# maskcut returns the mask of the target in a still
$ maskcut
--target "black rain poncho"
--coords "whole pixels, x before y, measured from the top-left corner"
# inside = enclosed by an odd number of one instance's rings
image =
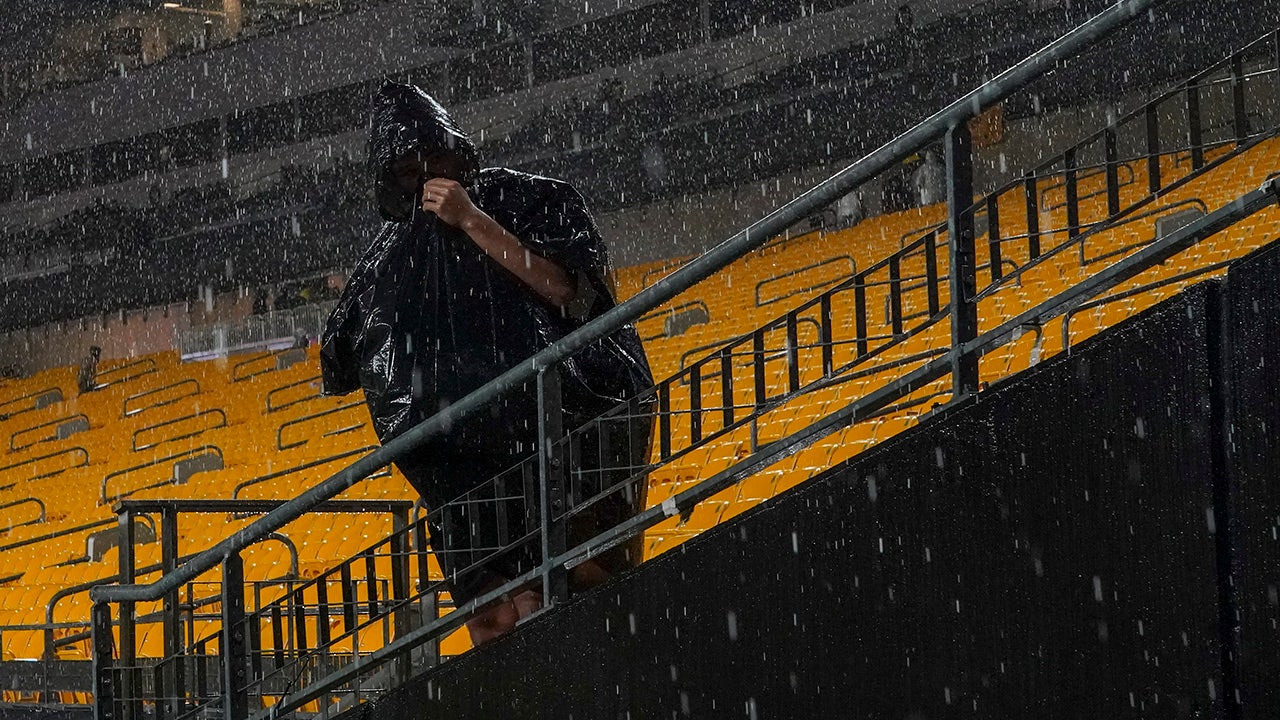
[[[442,107],[416,87],[387,81],[373,99],[370,153],[378,211],[387,222],[354,269],[322,337],[321,362],[324,392],[333,396],[362,388],[378,438],[387,442],[615,305],[605,279],[608,254],[581,195],[566,182],[501,168],[479,169],[475,147]],[[488,549],[530,529],[512,518],[509,528],[498,529],[494,503],[452,502],[533,453],[537,435],[536,396],[531,383],[454,426],[397,465],[431,508],[444,511],[431,525],[432,546],[453,585],[454,602],[464,602],[496,580],[508,579],[538,563],[535,543],[487,560]],[[420,209],[421,195],[405,191],[388,171],[394,161],[410,154],[451,153],[462,168],[462,182],[476,207],[488,214],[530,250],[560,265],[577,278],[578,296],[573,313],[549,304],[488,256],[468,236]],[[561,367],[566,431],[649,389],[653,379],[637,332],[629,326],[575,356]],[[612,454],[595,467],[633,467],[647,463],[651,423],[645,421],[603,431]],[[639,510],[644,502],[642,490],[598,504],[592,515],[570,527],[570,542],[583,539]],[[639,542],[623,547],[617,569],[639,561]],[[627,476],[596,471],[595,491]],[[524,513],[505,511],[504,516],[536,517],[528,497]],[[465,568],[483,560],[481,569],[468,573]]]

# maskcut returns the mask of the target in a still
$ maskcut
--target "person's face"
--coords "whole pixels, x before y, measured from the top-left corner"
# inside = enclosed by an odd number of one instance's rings
[[[445,178],[460,182],[462,178],[462,169],[458,158],[451,153],[436,152],[425,155],[406,155],[392,165],[392,173],[399,186],[407,192],[415,192],[421,183],[433,178]]]

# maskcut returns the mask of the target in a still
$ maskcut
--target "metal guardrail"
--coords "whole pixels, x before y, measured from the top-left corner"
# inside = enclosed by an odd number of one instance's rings
[[[299,337],[317,337],[323,332],[324,324],[337,301],[327,301],[319,303],[311,303],[288,309],[250,316],[240,321],[190,329],[180,334],[178,343],[182,358],[209,358],[266,348],[275,349],[288,345]]]
[[[23,478],[24,481],[39,480],[57,475],[70,469],[87,466],[89,462],[89,452],[83,447],[75,446],[51,453],[13,463],[0,467],[0,475],[30,465],[35,465],[43,461],[62,456],[75,456],[74,464],[64,467]],[[15,483],[11,483],[0,487],[2,489],[13,487]]]
[[[300,472],[375,450],[377,446],[366,446],[312,461],[244,481],[236,485],[232,492],[232,500],[238,500],[240,491],[252,486],[291,475]],[[369,477],[385,476],[390,474],[390,470],[387,468]]]
[[[1134,297],[1138,297],[1156,290],[1183,283],[1189,280],[1225,270],[1231,265],[1233,261],[1223,261],[1203,266],[1154,282],[1145,284],[1078,305],[1064,314],[1061,326],[1061,340],[1064,351],[1069,351],[1072,346],[1070,328],[1071,320],[1078,314]]]
[[[0,504],[0,510],[3,510],[29,504],[33,504],[37,506],[39,510],[38,516],[34,519],[16,523],[8,524],[5,528],[0,528],[0,532],[8,532],[16,528],[45,522],[47,515],[45,503],[37,497],[26,497],[20,499]]]
[[[86,430],[89,426],[89,418],[82,412],[71,415],[19,430],[11,434],[9,444],[9,451],[13,452],[25,449],[41,443],[59,439],[57,430],[50,436],[42,437],[22,445],[16,445],[17,438],[45,428],[53,427],[57,428],[64,424],[78,419],[83,420]]]
[[[65,399],[62,389],[56,386],[50,386],[0,403],[0,418],[10,418],[16,415],[40,409],[56,402],[61,402]],[[16,410],[9,408],[27,400],[32,400],[31,406]],[[41,401],[50,398],[57,398],[45,402]]]
[[[203,445],[166,456],[153,459],[147,462],[127,468],[114,471],[106,475],[100,483],[100,491],[99,502],[104,504],[143,490],[171,484],[175,482],[172,476],[162,481],[135,488],[113,496],[108,494],[108,484],[114,479],[124,477],[134,472],[162,465],[211,453],[221,458],[223,453],[219,447],[212,445]]]
[[[305,358],[305,351],[300,348],[290,347],[254,355],[238,362],[233,366],[230,375],[232,382],[241,382],[263,374],[276,371],[281,358],[288,355],[302,353]],[[242,372],[244,368],[250,369]]]
[[[1171,210],[1187,206],[1193,206],[1200,210],[1202,215],[1206,215],[1210,212],[1207,205],[1201,198],[1191,198],[1168,204],[1155,209],[1127,217],[1124,222],[1131,223],[1153,217],[1165,215]],[[1082,267],[1098,263],[1124,254],[1150,241],[1141,241],[1137,243],[1116,248],[1102,254],[1089,257],[1086,253],[1088,243],[1086,238],[1081,238],[1079,259]]]
[[[122,404],[122,413],[125,418],[149,409],[169,405],[191,396],[198,395],[201,391],[200,383],[192,377],[156,388],[136,393],[125,398]],[[131,403],[149,398],[177,388],[193,388],[194,392],[168,397],[137,407],[131,407]]]
[[[269,414],[295,405],[322,397],[319,387],[321,380],[321,376],[317,375],[276,387],[268,392],[265,399],[265,412]],[[316,391],[312,394],[286,401],[279,404],[273,403],[276,395],[296,387],[307,385],[312,383],[316,384]]]
[[[37,544],[50,540],[106,526],[116,522],[112,519],[105,519],[82,524],[37,536],[6,544],[0,546],[0,552],[6,551]]]
[[[286,450],[304,445],[310,440],[304,439],[286,444],[283,438],[286,429],[306,422],[340,413],[345,411],[364,407],[364,401],[356,401],[343,404],[335,407],[301,416],[282,423],[277,429],[276,444],[278,450]],[[354,429],[364,426],[363,422],[349,429]]]
[[[136,451],[148,449],[166,443],[191,438],[211,430],[227,427],[228,423],[225,411],[220,408],[210,408],[167,420],[137,429],[131,434],[131,450]],[[140,445],[138,443],[139,436],[145,433],[210,416],[216,416],[220,421],[216,424],[202,425],[193,430]]]
[[[100,390],[113,385],[121,384],[158,371],[154,358],[145,357],[113,366],[98,372],[95,378],[96,389]]]
[[[645,315],[636,322],[637,330],[642,330],[645,324],[658,320],[664,320],[663,332],[650,335],[642,335],[641,342],[647,342],[661,338],[671,337],[682,334],[689,328],[710,322],[710,310],[706,302],[702,300],[693,300],[673,307]],[[671,333],[673,322],[676,319],[688,316],[695,316],[699,309],[702,314],[700,320],[690,323],[681,332]]]
[[[762,299],[761,292],[763,288],[773,283],[779,283],[787,279],[802,275],[808,272],[846,261],[848,262],[848,275],[856,274],[856,263],[853,257],[846,255],[839,255],[793,270],[775,276],[769,277],[757,282],[754,291],[755,306],[759,307],[778,302],[797,295],[827,287],[840,281],[842,277],[822,281],[802,287],[789,290],[780,295]]]

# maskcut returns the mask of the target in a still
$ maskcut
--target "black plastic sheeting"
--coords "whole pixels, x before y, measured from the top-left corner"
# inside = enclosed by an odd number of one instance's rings
[[[1236,523],[1222,503],[1224,431],[1219,377],[1231,344],[1218,342],[1221,284],[1200,285],[931,421],[708,533],[483,650],[456,660],[358,712],[381,718],[537,716],[598,718],[629,717],[1055,718],[1234,717],[1235,670],[1224,658],[1219,596],[1235,602],[1219,566],[1218,527],[1236,527],[1247,551],[1235,554],[1244,612],[1241,662],[1246,718],[1276,717],[1274,603],[1276,556],[1270,529],[1280,507],[1266,471],[1276,466],[1276,449],[1232,455],[1250,510]],[[1259,386],[1244,403],[1273,418],[1275,377],[1253,371],[1261,357],[1276,366],[1279,334],[1274,259],[1258,278],[1259,261],[1241,270],[1237,305],[1270,297],[1236,326],[1266,344],[1236,355],[1236,388]],[[1267,444],[1259,422],[1235,441]]]
[[[567,182],[501,168],[481,168],[473,144],[441,105],[417,87],[387,81],[373,100],[369,164],[379,213],[387,221],[352,273],[328,322],[320,345],[324,393],[338,396],[362,389],[378,438],[385,443],[616,306],[607,279],[609,254],[582,196]],[[395,464],[432,509],[442,509],[444,518],[430,521],[432,543],[450,580],[450,592],[459,603],[481,593],[487,578],[483,574],[454,572],[468,565],[455,552],[501,545],[497,505],[454,501],[535,452],[538,429],[538,398],[532,382],[504,394],[487,409],[455,423],[443,435],[431,438]],[[421,208],[422,178],[401,187],[392,172],[395,161],[416,155],[421,158],[444,158],[474,204],[531,251],[576,277],[578,301],[565,308],[553,307],[461,231]],[[637,331],[629,324],[585,348],[558,366],[567,427],[576,428],[649,389],[654,381]],[[649,427],[638,427],[635,439],[621,426],[609,446],[639,448],[638,457],[621,462],[624,467],[645,462],[649,445]],[[486,567],[509,580],[539,562],[531,548],[527,559]],[[637,512],[643,496],[611,511],[607,526]],[[493,536],[448,532],[447,528],[493,528]],[[511,538],[523,535],[522,518],[510,513]]]

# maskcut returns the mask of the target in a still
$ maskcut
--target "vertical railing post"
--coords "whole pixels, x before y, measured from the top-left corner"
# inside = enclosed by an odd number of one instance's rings
[[[889,288],[887,321],[890,325],[891,330],[894,340],[899,339],[903,333],[903,310],[901,272],[900,260],[901,252],[900,250],[889,257],[888,264]]]
[[[658,405],[659,415],[658,422],[660,459],[665,460],[671,456],[673,450],[671,441],[672,437],[670,402],[670,383],[665,381],[658,384]]]
[[[734,391],[733,366],[733,351],[737,345],[727,347],[721,351],[719,356],[720,366],[721,391],[723,426],[727,428],[735,422],[736,406]],[[660,408],[661,412],[667,408]]]
[[[232,553],[222,562],[222,585],[221,600],[222,640],[221,645],[223,713],[224,720],[243,720],[248,714],[247,682],[248,672],[247,639],[245,628],[244,577],[242,559],[238,553]]]
[[[1067,238],[1072,239],[1079,235],[1081,230],[1080,225],[1078,178],[1077,168],[1078,166],[1075,149],[1070,147],[1063,154],[1064,188],[1067,231]]]
[[[1161,144],[1159,130],[1159,118],[1157,113],[1158,107],[1153,103],[1147,106],[1145,115],[1146,123],[1146,148],[1148,172],[1148,186],[1150,195],[1159,195],[1162,185],[1160,161]]]
[[[1039,257],[1041,252],[1040,239],[1039,195],[1036,176],[1033,172],[1024,177],[1024,191],[1026,203],[1027,236],[1028,248],[1028,259],[1033,260]]]
[[[756,412],[761,412],[768,398],[768,391],[766,373],[765,331],[763,327],[754,331],[752,335],[752,354],[755,408]]]
[[[426,525],[426,518],[413,520],[411,534],[413,551],[418,565],[418,577],[417,586],[420,596],[418,608],[422,625],[433,621],[439,617],[439,604],[438,591],[427,591],[433,584],[428,556],[428,543]],[[423,644],[416,651],[419,666],[425,669],[435,667],[439,661],[439,637]]]
[[[393,621],[397,637],[402,637],[412,629],[409,605],[407,601],[410,595],[408,544],[407,539],[409,524],[408,509],[399,509],[391,512],[393,533],[389,543],[389,550],[392,555],[391,559],[393,611]],[[412,674],[412,659],[410,650],[406,650],[397,657],[395,671],[398,681],[402,684],[406,683]],[[327,616],[321,615],[320,624],[327,626]],[[322,642],[328,642],[327,636]]]
[[[690,444],[697,444],[702,438],[702,383],[701,362],[696,362],[689,369],[690,417]],[[601,433],[601,438],[605,437],[608,433]]]
[[[128,601],[119,603],[119,662],[122,670],[120,691],[124,702],[122,716],[129,720],[141,717],[141,685],[135,672],[136,658],[135,629],[135,603]],[[132,585],[136,578],[134,516],[132,511],[126,508],[121,510],[118,516],[119,524],[118,548],[119,581],[120,585]]]
[[[999,281],[1003,274],[1002,265],[1003,261],[998,194],[994,193],[988,197],[986,206],[988,221],[988,237],[989,267],[990,277],[993,284]]]
[[[93,654],[94,694],[94,720],[116,720],[116,681],[113,662],[114,648],[110,604],[103,602],[93,604],[91,612],[91,630]]]
[[[973,299],[976,295],[976,259],[973,215],[970,209],[973,203],[973,178],[971,138],[967,125],[962,123],[948,130],[945,141],[946,147],[949,251],[950,311],[952,323],[952,346],[951,357],[953,388],[952,397],[958,399],[976,392],[978,385],[978,359],[976,355],[961,353],[961,347],[977,336],[978,326],[977,307]]]
[[[788,392],[794,393],[799,391],[800,385],[799,343],[798,318],[794,311],[787,314],[786,319],[786,358],[788,365]]]
[[[822,369],[823,377],[830,377],[834,372],[833,322],[832,313],[831,292],[825,292],[820,299],[820,334],[819,343],[821,347]]]
[[[567,539],[565,529],[567,522],[563,515],[566,509],[564,505],[564,451],[560,375],[558,367],[550,367],[542,370],[537,377],[539,462],[542,566],[541,570],[544,604],[551,605],[566,601],[568,597],[567,571],[561,565],[551,566],[551,559],[565,550]]]
[[[1106,161],[1106,183],[1108,219],[1120,213],[1120,199],[1118,149],[1117,132],[1113,124],[1104,130],[1104,137]]]
[[[1244,80],[1243,60],[1242,53],[1235,53],[1231,59],[1231,86],[1233,109],[1233,128],[1237,145],[1243,145],[1248,139],[1250,131],[1246,107]]]
[[[163,598],[163,610],[164,654],[170,661],[165,671],[168,675],[166,682],[170,695],[167,701],[156,700],[166,704],[168,716],[178,716],[185,712],[186,698],[184,658],[178,656],[182,653],[183,640],[181,621],[180,588],[176,588]],[[179,549],[178,523],[178,513],[170,508],[162,511],[160,516],[161,532],[162,572],[166,575],[176,569]]]
[[[855,275],[854,280],[855,328],[855,336],[856,358],[860,359],[869,353],[869,349],[866,284],[867,278],[866,270]]]
[[[1203,128],[1201,113],[1200,93],[1198,80],[1193,79],[1186,86],[1186,106],[1188,122],[1188,145],[1190,149],[1193,170],[1200,170],[1204,165]]]
[[[925,237],[926,283],[928,303],[930,317],[936,316],[941,311],[940,296],[940,278],[938,270],[937,245],[937,231],[935,230]]]

